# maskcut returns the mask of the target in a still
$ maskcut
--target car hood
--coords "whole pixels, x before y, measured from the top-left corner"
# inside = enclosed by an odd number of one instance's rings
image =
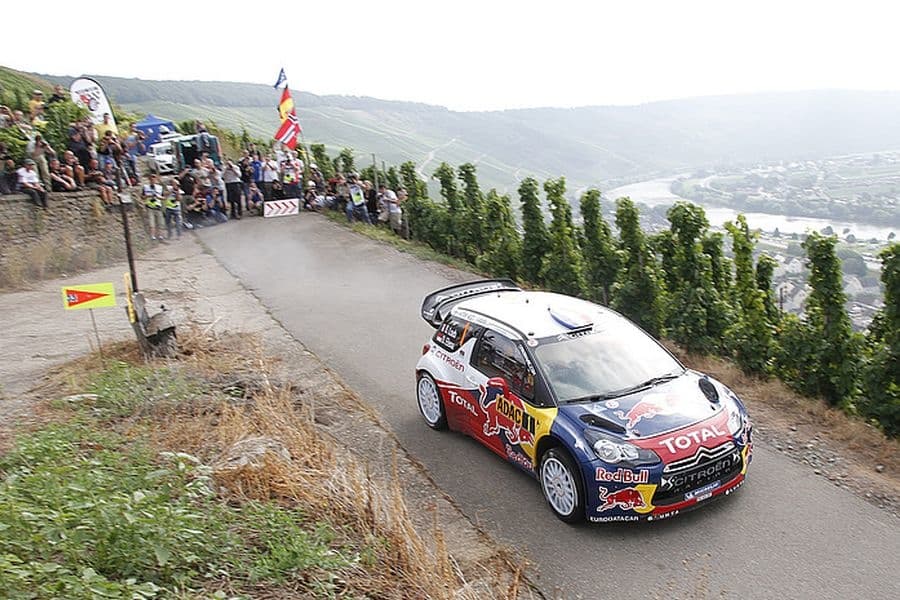
[[[721,385],[714,381],[691,371],[687,371],[677,378],[626,396],[589,403],[566,405],[560,407],[560,411],[585,424],[604,429],[627,438],[648,438],[704,421],[724,410],[723,401],[726,391]],[[712,401],[700,386],[703,379],[707,390],[714,389]]]

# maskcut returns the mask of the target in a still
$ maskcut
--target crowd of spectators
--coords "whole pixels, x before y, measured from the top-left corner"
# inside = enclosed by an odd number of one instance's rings
[[[6,146],[0,142],[0,194],[22,193],[28,195],[37,206],[47,208],[47,193],[75,191],[85,189],[96,190],[107,207],[115,204],[118,192],[128,186],[136,185],[139,179],[138,157],[146,153],[143,133],[132,126],[127,135],[121,135],[108,114],[104,116],[103,122],[95,125],[89,117],[69,124],[65,148],[53,148],[42,133],[47,124],[43,116],[46,105],[69,99],[63,86],[57,85],[53,94],[45,103],[43,91],[35,89],[28,104],[29,114],[0,105],[0,128],[15,128],[22,139],[26,140],[24,158],[17,167]]]
[[[240,220],[246,215],[264,215],[264,202],[297,198],[299,206],[308,211],[334,210],[343,212],[349,221],[357,220],[369,224],[384,224],[403,236],[407,229],[402,217],[402,203],[407,197],[404,189],[395,191],[382,184],[376,188],[371,181],[361,179],[357,173],[342,174],[326,179],[316,163],[305,164],[300,153],[279,147],[265,154],[250,143],[236,160],[224,156],[218,163],[209,152],[204,152],[176,175],[161,179],[155,176],[142,187],[142,195],[146,208],[151,211],[151,238],[162,240],[162,229],[166,228],[166,240],[186,229],[207,227],[232,220]]]
[[[0,105],[0,128],[17,128],[21,138],[27,139],[24,158],[18,166],[0,141],[0,194],[22,193],[28,195],[37,206],[47,208],[48,193],[95,190],[107,208],[117,205],[120,191],[140,185],[140,196],[150,213],[150,236],[161,241],[164,228],[168,239],[186,229],[209,226],[233,219],[241,219],[245,214],[263,215],[265,201],[296,198],[303,209],[313,211],[334,210],[343,212],[350,221],[386,225],[402,236],[407,228],[402,217],[402,204],[406,197],[405,189],[392,190],[360,178],[357,173],[338,173],[327,180],[315,163],[305,164],[301,154],[277,143],[270,149],[260,149],[250,143],[236,160],[218,156],[216,147],[209,143],[209,135],[202,123],[196,123],[197,157],[177,174],[163,179],[150,168],[154,163],[146,159],[145,134],[133,124],[122,134],[108,114],[97,125],[88,117],[69,124],[65,148],[53,148],[42,133],[45,126],[44,111],[47,104],[69,99],[63,86],[56,86],[54,94],[45,103],[43,92],[35,90],[28,105],[29,114]]]

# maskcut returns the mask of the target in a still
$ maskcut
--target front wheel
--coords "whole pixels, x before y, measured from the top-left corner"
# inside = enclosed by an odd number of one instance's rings
[[[440,395],[440,392],[434,380],[428,373],[423,372],[418,375],[417,382],[417,400],[420,411],[427,425],[433,429],[442,430],[447,428],[447,423],[444,405]]]
[[[540,465],[539,478],[543,494],[555,515],[564,522],[575,523],[583,520],[585,507],[585,496],[582,481],[574,462],[568,453],[563,448],[552,448],[542,456]]]

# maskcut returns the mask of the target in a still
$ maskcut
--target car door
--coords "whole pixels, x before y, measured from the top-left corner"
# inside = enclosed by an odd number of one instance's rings
[[[475,348],[466,377],[469,384],[478,386],[479,391],[478,406],[480,423],[470,433],[500,455],[521,467],[529,470],[533,469],[535,443],[539,436],[548,433],[556,410],[541,409],[531,404],[535,391],[535,370],[520,344],[500,332],[487,327]]]
[[[477,406],[479,394],[478,386],[470,383],[468,373],[471,369],[467,364],[482,328],[465,319],[451,315],[440,325],[433,338],[434,346],[431,350],[436,366],[434,374],[443,400],[449,428],[469,434],[475,422],[479,422]]]

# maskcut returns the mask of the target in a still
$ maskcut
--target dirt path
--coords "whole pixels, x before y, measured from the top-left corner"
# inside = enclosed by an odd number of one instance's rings
[[[407,501],[421,535],[428,537],[437,518],[458,567],[475,589],[489,584],[484,579],[499,574],[512,582],[515,573],[505,551],[466,518],[449,497],[438,489],[419,464],[409,457],[375,412],[340,380],[337,375],[293,337],[268,313],[251,292],[240,285],[193,236],[160,247],[137,262],[138,282],[152,312],[164,303],[179,326],[190,322],[212,333],[239,332],[256,335],[263,343],[265,353],[280,358],[282,377],[315,392],[317,423],[338,440],[353,440],[352,448],[371,464],[374,472],[388,477],[393,470],[392,456],[397,455],[397,468],[404,485]],[[38,283],[28,290],[0,295],[0,311],[4,316],[4,332],[0,352],[0,447],[9,443],[16,428],[35,417],[32,409],[39,399],[31,390],[38,386],[47,369],[90,351],[96,346],[89,312],[63,310],[60,287],[77,283],[115,282],[119,307],[94,310],[102,344],[134,337],[125,315],[121,284],[126,267],[122,265],[67,278]],[[526,588],[520,597],[530,597],[535,593]]]

